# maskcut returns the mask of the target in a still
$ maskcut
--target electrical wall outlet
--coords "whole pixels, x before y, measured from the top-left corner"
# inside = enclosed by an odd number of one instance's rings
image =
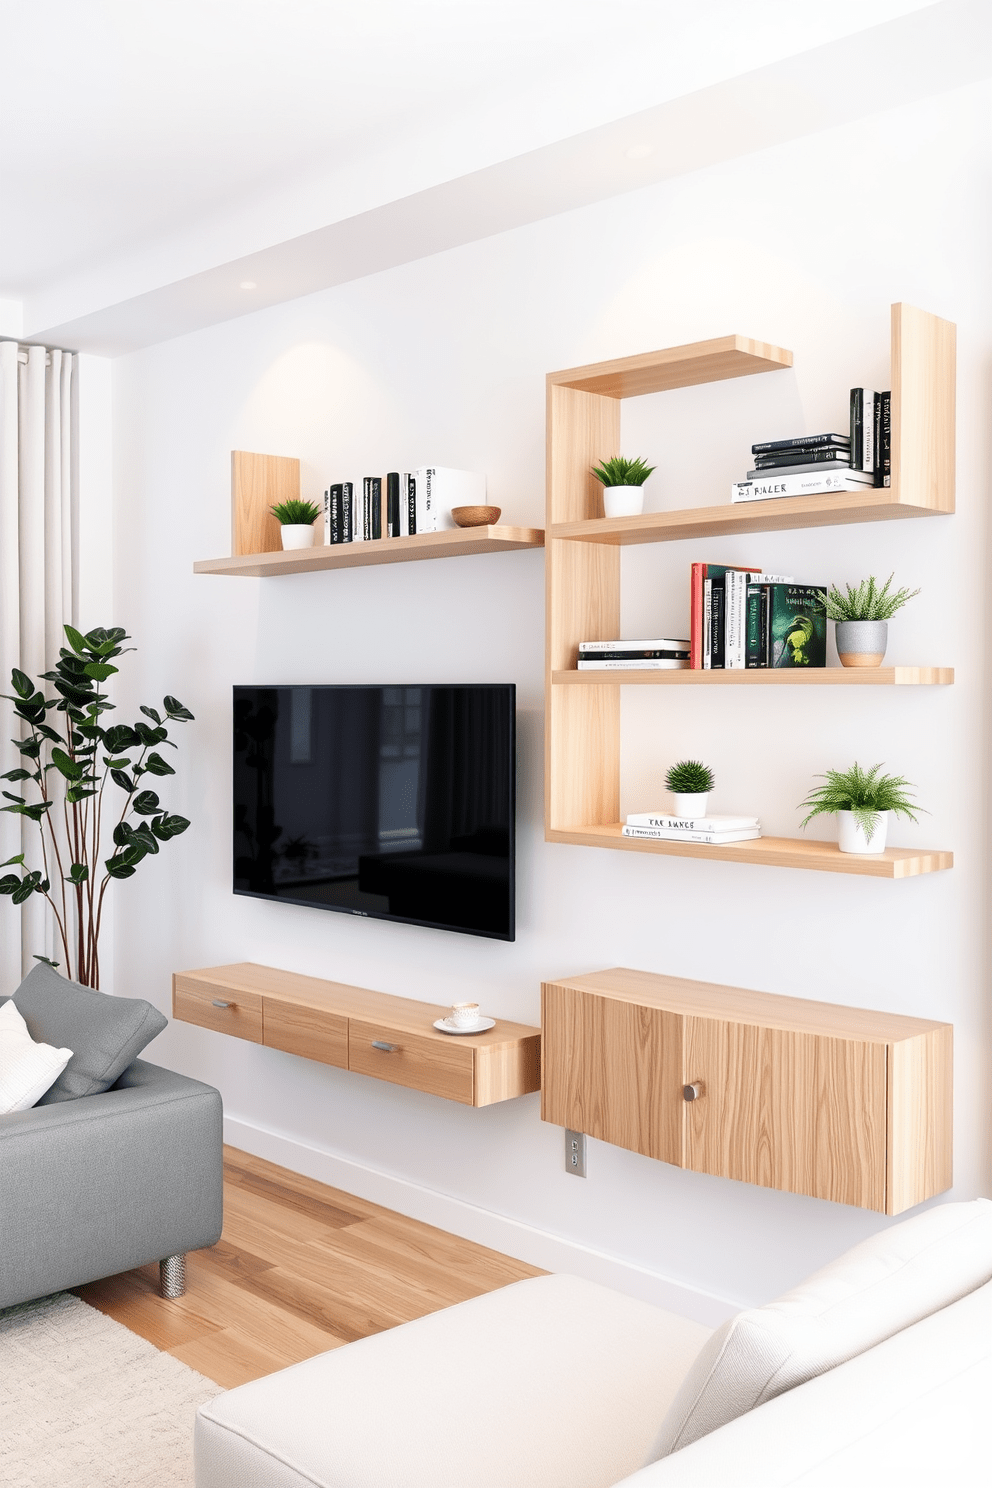
[[[575,1176],[586,1178],[586,1139],[585,1134],[565,1128],[565,1161],[566,1171]]]

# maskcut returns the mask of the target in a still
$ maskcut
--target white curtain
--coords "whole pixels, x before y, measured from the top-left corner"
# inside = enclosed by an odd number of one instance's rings
[[[76,447],[78,358],[65,352],[0,340],[0,692],[8,694],[11,669],[16,666],[35,679],[53,666],[63,639],[63,623],[76,623],[77,475]],[[34,953],[53,955],[51,915],[40,895],[33,895],[19,911],[8,900],[0,900],[0,995],[12,994],[21,979],[35,964]],[[0,812],[0,862],[24,851],[29,868],[42,866],[37,826],[18,816]],[[19,733],[8,702],[0,702],[0,774],[21,765],[21,756],[11,740]],[[21,789],[1,782],[16,795]]]

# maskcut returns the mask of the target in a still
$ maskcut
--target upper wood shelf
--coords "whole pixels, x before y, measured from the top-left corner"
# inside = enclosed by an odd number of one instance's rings
[[[499,552],[544,546],[543,529],[499,525],[447,530],[408,537],[386,538],[375,541],[316,547],[299,550],[249,553],[194,563],[194,573],[239,576],[264,577],[481,553]]]
[[[679,686],[734,685],[905,686],[953,685],[954,668],[926,667],[849,668],[837,667],[668,670],[649,669],[611,670],[564,670],[553,672],[553,685],[672,685]]]
[[[869,487],[862,491],[827,493],[797,498],[777,498],[764,501],[645,513],[623,518],[596,518],[553,525],[550,537],[619,546],[719,536],[816,527],[948,514],[930,506],[921,506],[902,501],[895,489]]]
[[[618,822],[605,825],[585,825],[570,829],[547,830],[546,837],[551,841],[677,856],[687,856],[758,865],[806,869],[893,879],[901,879],[949,869],[953,866],[953,853],[942,850],[890,848],[881,854],[864,855],[841,852],[835,843],[797,839],[766,837],[728,844],[708,844],[626,837],[622,836],[622,824]]]
[[[794,359],[791,351],[738,335],[731,335],[714,339],[560,371],[548,375],[549,384],[620,399],[791,367]]]

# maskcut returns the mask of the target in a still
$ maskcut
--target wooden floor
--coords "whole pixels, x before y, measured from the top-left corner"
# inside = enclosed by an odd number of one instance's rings
[[[540,1272],[506,1256],[296,1174],[233,1148],[225,1148],[224,1236],[215,1247],[189,1255],[186,1296],[171,1302],[158,1296],[158,1266],[154,1265],[76,1289],[84,1300],[227,1389],[316,1354]]]

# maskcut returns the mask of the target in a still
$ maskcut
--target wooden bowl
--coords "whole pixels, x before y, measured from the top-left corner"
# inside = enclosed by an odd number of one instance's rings
[[[451,516],[457,526],[464,528],[485,525],[494,525],[498,523],[501,513],[500,507],[484,505],[455,507],[451,511]]]

